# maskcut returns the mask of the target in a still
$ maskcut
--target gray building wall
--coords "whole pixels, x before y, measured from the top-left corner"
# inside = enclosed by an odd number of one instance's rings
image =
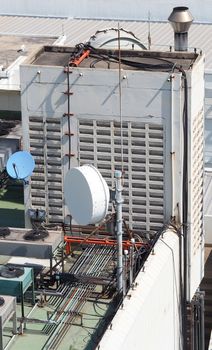
[[[9,0],[0,0],[1,14],[29,15],[40,16],[55,16],[89,18],[129,19],[134,20],[138,20],[147,19],[149,11],[153,20],[167,20],[168,17],[173,7],[182,5],[189,7],[196,21],[211,22],[212,20],[212,5],[210,0],[197,1],[185,0],[183,4],[176,0],[169,1],[161,0],[160,1],[156,0],[145,1],[133,0],[129,2],[128,0],[120,0],[116,1],[110,0],[106,1],[102,0],[82,0],[79,2],[76,0],[68,1],[70,0],[50,0],[37,1],[33,0]]]
[[[131,349],[135,350],[146,349],[156,349],[161,350],[166,349],[175,350],[173,349],[182,350],[182,341],[181,318],[179,300],[180,300],[179,261],[179,239],[174,232],[167,231],[162,239],[158,240],[155,249],[155,255],[150,255],[145,266],[145,272],[141,271],[138,275],[135,281],[136,288],[130,289],[127,295],[123,301],[122,307],[117,312],[111,323],[112,326],[107,329],[100,342],[100,349],[105,350],[110,350],[113,343],[113,349],[122,350],[126,350]]]

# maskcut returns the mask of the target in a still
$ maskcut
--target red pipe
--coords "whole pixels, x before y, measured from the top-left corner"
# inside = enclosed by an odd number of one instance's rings
[[[100,245],[113,246],[117,245],[117,241],[116,240],[108,239],[90,238],[84,238],[73,236],[64,236],[64,241],[67,243],[66,248],[66,252],[68,253],[70,246],[71,243],[76,243],[83,244],[81,243],[88,244],[95,244]],[[141,242],[137,242],[132,244],[131,242],[132,241],[126,240],[124,241],[123,242],[123,246],[124,248],[128,248],[131,246],[135,245],[136,247],[147,246],[147,244]]]

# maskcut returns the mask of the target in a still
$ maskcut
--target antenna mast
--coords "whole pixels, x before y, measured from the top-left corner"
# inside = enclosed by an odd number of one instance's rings
[[[121,78],[121,53],[120,36],[120,26],[118,21],[118,53],[119,71],[119,106],[120,124],[120,128],[121,148],[121,167],[122,175],[124,174],[123,163],[123,130],[122,111],[122,95]]]
[[[150,51],[151,47],[151,24],[150,20],[151,18],[151,14],[149,10],[148,13],[148,48]]]

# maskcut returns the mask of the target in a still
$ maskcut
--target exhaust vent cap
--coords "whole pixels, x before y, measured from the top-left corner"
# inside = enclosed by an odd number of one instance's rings
[[[193,18],[188,8],[189,7],[185,7],[181,6],[183,7],[174,7],[173,10],[168,19],[172,26],[175,33],[183,33],[188,32],[189,29],[193,21]]]

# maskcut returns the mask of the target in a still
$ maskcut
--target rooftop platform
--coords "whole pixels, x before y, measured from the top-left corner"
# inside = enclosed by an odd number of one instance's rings
[[[51,37],[46,38],[45,36],[37,36],[39,37],[34,36],[18,35],[0,35],[0,66],[3,66],[3,69],[7,69],[13,62],[21,56],[25,56],[25,57],[29,55],[35,50],[36,50],[41,46],[45,44],[51,44],[57,39],[55,38],[49,38]]]
[[[155,66],[161,66],[161,71],[166,70],[164,71],[170,70],[176,64],[183,67],[186,70],[190,69],[198,57],[198,54],[190,52],[165,52],[142,50],[144,51],[128,51],[122,50],[121,55],[121,59],[123,62],[121,65],[122,69],[139,70],[145,70],[145,64],[152,65],[153,70]],[[25,63],[30,64],[38,66],[64,66],[68,65],[70,58],[74,51],[74,48],[70,47],[44,46],[39,52],[35,53],[36,54]],[[91,53],[89,56],[80,63],[79,67],[84,68],[95,68],[118,69],[119,63],[112,60],[108,64],[106,60],[100,59],[93,67],[93,65],[96,60],[95,56]],[[101,55],[112,55],[118,59],[118,52],[110,50],[101,50]],[[131,65],[125,64],[124,61],[129,61],[136,65],[136,64],[140,65],[139,68]],[[96,50],[96,51],[98,55],[98,50]]]
[[[58,349],[63,350],[71,349],[76,350],[88,350],[95,349],[95,347],[98,343],[99,338],[98,337],[105,322],[105,317],[107,317],[110,300],[90,298],[81,310],[82,318],[78,317],[69,329],[68,333],[64,337],[60,336],[61,341]],[[49,300],[42,308],[37,305],[33,306],[29,303],[25,303],[25,307],[26,317],[30,320],[34,320],[34,322],[28,322],[23,335],[19,335],[13,336],[12,331],[12,324],[10,321],[4,331],[4,347],[10,342],[10,349],[20,350],[27,349],[36,350],[46,349],[43,345],[48,341],[49,335],[46,329],[48,324],[47,315],[53,313],[54,307]],[[17,307],[17,315],[20,319],[21,311],[20,304]],[[40,319],[40,323],[35,321]],[[50,328],[53,327],[50,323]]]
[[[43,297],[44,290],[36,293],[36,304],[32,305],[29,299],[31,292],[25,294],[24,312],[26,325],[23,334],[12,335],[12,324],[10,321],[3,331],[4,338],[4,346],[10,345],[10,349],[20,350],[27,349],[37,350],[56,349],[65,350],[69,349],[78,350],[91,350],[95,349],[105,328],[110,320],[116,309],[117,305],[116,299],[108,292],[111,287],[103,290],[101,286],[86,282],[76,283],[71,282],[67,284],[61,284],[56,290],[54,285],[51,290],[52,296],[46,295],[45,300]],[[82,249],[76,248],[73,250],[73,254],[66,258],[65,267],[65,271],[73,273],[77,271],[81,275],[93,277],[98,276],[109,276],[114,266],[114,249],[110,247],[96,247],[92,246]],[[21,317],[21,309],[19,301],[17,305],[18,327],[24,321]],[[0,262],[6,264],[5,257],[1,257]],[[38,260],[38,264],[41,265],[42,260]],[[44,273],[49,268],[45,268]]]

